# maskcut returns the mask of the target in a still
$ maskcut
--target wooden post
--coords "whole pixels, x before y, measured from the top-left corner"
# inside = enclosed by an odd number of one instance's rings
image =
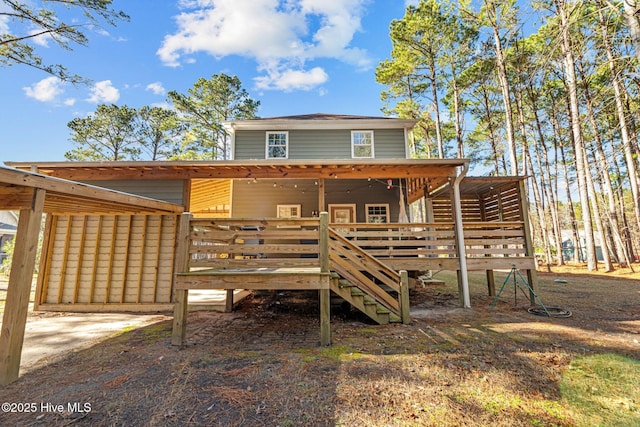
[[[408,271],[404,270],[399,271],[401,280],[400,283],[400,306],[401,320],[403,324],[411,324],[410,313],[409,287],[408,278]]]
[[[487,282],[488,292],[488,296],[496,296],[495,285],[495,280],[494,271],[491,269],[485,270]],[[478,200],[480,207],[481,221],[486,222],[487,221],[486,217],[486,205],[484,195],[478,196]],[[484,245],[484,248],[490,248],[490,245]],[[485,257],[489,257],[492,255],[486,254]]]
[[[46,191],[42,189],[34,189],[30,208],[21,210],[19,220],[6,298],[5,308],[0,336],[0,385],[6,385],[18,379],[22,349],[27,318],[29,300],[32,283],[41,222]]]
[[[226,291],[225,306],[225,312],[231,312],[233,311],[234,299],[234,289],[227,289]]]
[[[319,212],[322,212],[326,210],[325,189],[325,180],[321,178],[322,179],[318,179],[318,208]]]
[[[53,251],[53,247],[49,247],[53,239],[52,233],[56,230],[53,228],[54,222],[54,214],[47,214],[45,221],[45,226],[43,236],[43,241],[41,249],[41,253],[39,269],[39,273],[37,279],[36,291],[34,299],[34,305],[33,310],[38,311],[41,303],[45,302],[46,294],[45,278],[48,278],[48,270],[50,266],[51,258]]]
[[[319,254],[320,270],[322,274],[329,274],[330,270],[329,249],[329,235],[328,231],[329,213],[322,211],[319,217]],[[319,289],[320,316],[320,341],[322,346],[327,346],[331,344],[330,313],[330,289]]]
[[[188,304],[188,290],[176,290],[175,287],[177,273],[186,272],[189,265],[190,227],[192,215],[189,213],[184,213],[180,215],[176,242],[174,276],[173,277],[174,282],[173,287],[174,299],[174,313],[172,337],[171,341],[172,345],[183,345],[186,335],[187,314]]]
[[[523,224],[523,228],[525,240],[525,255],[533,258],[534,268],[527,270],[527,278],[531,290],[529,294],[531,306],[536,304],[536,297],[534,292],[537,287],[537,278],[536,263],[528,212],[528,204],[526,198],[525,182],[522,179],[519,183],[519,191],[520,207]]]

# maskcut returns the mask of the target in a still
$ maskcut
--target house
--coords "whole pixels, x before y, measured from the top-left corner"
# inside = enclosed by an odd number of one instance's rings
[[[16,213],[11,211],[6,211],[0,210],[0,266],[4,260],[7,256],[3,249],[5,244],[13,239],[15,235],[17,228],[18,221],[18,217]]]
[[[468,159],[411,159],[413,120],[341,115],[313,114],[307,115],[232,121],[223,124],[230,137],[231,160],[219,161],[97,162],[10,162],[12,167],[182,205],[189,215],[105,212],[83,215],[72,212],[57,212],[48,216],[35,306],[42,310],[157,310],[186,305],[188,289],[213,287],[218,289],[284,287],[290,289],[320,289],[322,301],[332,290],[382,324],[394,319],[407,321],[408,297],[401,289],[405,275],[427,270],[457,270],[461,305],[469,308],[468,270],[486,270],[489,292],[495,293],[492,270],[515,268],[526,270],[530,284],[535,285],[535,267],[522,177],[467,177]],[[407,218],[410,204],[419,204],[417,217]]]

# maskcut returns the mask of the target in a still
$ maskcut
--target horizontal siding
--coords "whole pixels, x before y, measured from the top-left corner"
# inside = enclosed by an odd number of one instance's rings
[[[351,130],[290,130],[289,135],[289,159],[295,160],[326,159],[351,159]],[[382,130],[374,130],[374,150],[376,158],[406,158],[404,135],[404,129],[384,129]],[[266,131],[237,131],[235,142],[235,160],[265,159]]]
[[[84,181],[88,184],[110,189],[127,193],[183,205],[183,180],[106,180],[104,181]]]
[[[263,180],[254,181],[234,180],[233,187],[232,216],[236,218],[272,218],[276,216],[276,205],[281,204],[300,204],[302,217],[310,217],[313,210],[318,210],[318,187],[313,180]],[[399,211],[399,190],[396,186],[388,191],[386,182],[375,180],[325,180],[326,195],[325,199],[327,204],[356,204],[356,214],[358,222],[365,222],[365,204],[389,204],[391,222],[397,222]]]

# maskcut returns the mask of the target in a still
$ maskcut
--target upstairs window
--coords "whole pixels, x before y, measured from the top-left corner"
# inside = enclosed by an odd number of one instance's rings
[[[373,131],[351,131],[352,149],[352,158],[374,158],[374,142]]]
[[[288,159],[288,132],[266,132],[266,159]]]

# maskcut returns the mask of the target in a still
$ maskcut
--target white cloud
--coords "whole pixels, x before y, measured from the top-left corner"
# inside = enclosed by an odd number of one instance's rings
[[[52,38],[50,34],[48,34],[34,35],[40,32],[35,30],[30,32],[31,37],[30,40],[33,43],[44,47],[48,47],[49,45],[48,43]]]
[[[151,83],[146,86],[146,90],[150,91],[156,95],[163,95],[167,92],[166,91],[161,82],[153,82],[155,83]]]
[[[118,89],[113,86],[111,80],[106,80],[95,83],[93,87],[90,90],[90,96],[86,101],[93,103],[113,103],[117,102],[120,96]]]
[[[43,79],[31,86],[23,87],[23,89],[28,97],[35,99],[42,102],[48,102],[55,101],[58,95],[62,94],[64,92],[63,88],[64,84],[59,78],[52,76]]]
[[[355,33],[361,30],[361,19],[367,0],[184,0],[180,2],[183,12],[175,18],[177,26],[176,32],[165,37],[157,53],[165,65],[175,67],[194,61],[192,54],[203,52],[217,58],[232,55],[239,55],[255,59],[259,70],[266,71],[266,75],[256,78],[258,87],[284,90],[299,89],[307,90],[325,82],[328,77],[325,71],[319,68],[305,69],[305,63],[318,59],[336,59],[365,69],[372,67],[372,61],[366,51],[351,45]]]
[[[256,77],[254,80],[258,89],[273,90],[282,90],[287,92],[293,90],[311,90],[316,87],[325,83],[329,79],[327,74],[321,67],[316,67],[308,71],[287,69],[281,72],[276,70],[270,70],[266,76]]]
[[[74,98],[68,98],[63,101],[63,104],[66,106],[71,106],[75,105],[76,99]]]

